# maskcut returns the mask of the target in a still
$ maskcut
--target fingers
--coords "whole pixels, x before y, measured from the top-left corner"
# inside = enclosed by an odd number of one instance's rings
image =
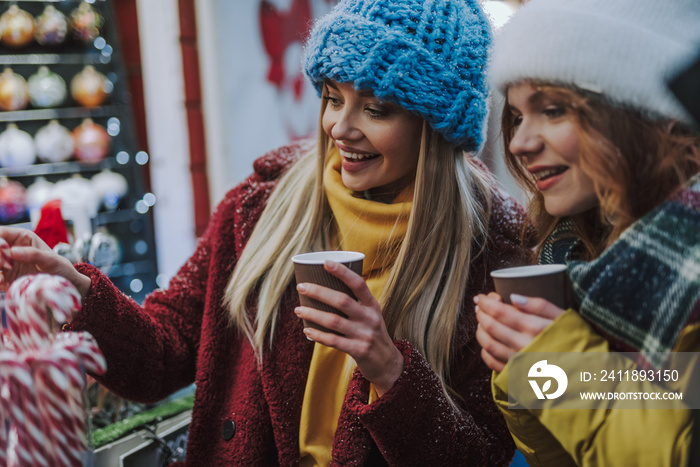
[[[509,353],[515,351],[515,350],[508,347],[498,340],[491,336],[487,330],[483,326],[479,325],[476,332],[476,337],[483,350],[487,351],[491,356],[504,364],[508,361]]]
[[[300,318],[336,332],[345,335],[352,330],[352,323],[346,318],[337,314],[316,309],[304,306],[300,306],[294,309],[296,315]],[[311,338],[313,336],[306,335]]]
[[[14,227],[0,227],[0,238],[4,239],[11,246],[30,246],[34,245],[38,247],[49,247],[33,232],[26,229]]]
[[[515,307],[504,303],[484,295],[480,295],[475,298],[479,310],[497,322],[513,330],[534,336],[551,323],[551,319],[542,317],[522,311]]]
[[[348,339],[341,335],[322,331],[316,328],[310,327],[306,327],[302,330],[309,340],[320,343],[327,346],[335,348],[342,347],[344,343],[348,342]],[[316,311],[321,314],[331,314],[329,313],[321,312],[308,308],[302,307],[298,307],[295,312],[299,318],[312,321],[315,323],[331,329],[333,329],[315,320],[309,318],[308,310]]]
[[[353,292],[359,302],[369,305],[376,301],[372,295],[364,279],[349,268],[339,263],[332,261],[326,261],[324,267],[329,273],[343,281]]]
[[[54,274],[62,277],[71,282],[78,290],[83,298],[87,296],[91,286],[91,279],[81,274],[75,269],[70,261],[56,253],[34,233],[26,229],[6,227],[0,227],[0,291],[6,290],[13,281],[22,276],[30,274],[43,273]]]
[[[345,293],[316,284],[310,283],[302,283],[297,285],[297,290],[300,294],[324,303],[333,307],[341,311],[351,317],[360,317],[363,313],[363,307],[354,299]]]
[[[506,361],[508,352],[518,352],[530,342],[537,333],[535,332],[523,332],[505,325],[480,310],[477,316],[479,326],[483,332],[486,332],[490,338],[500,343],[506,349],[499,352],[494,348],[490,349],[492,353]]]
[[[511,301],[517,308],[530,314],[544,318],[549,320],[553,320],[565,312],[564,310],[551,303],[544,299],[535,297],[526,297],[521,295],[513,294],[511,297]]]
[[[16,250],[16,248],[35,249],[47,252],[53,252],[35,233],[23,228],[5,227],[0,227],[0,268],[5,269],[9,269],[13,268],[15,259],[26,262],[32,261],[32,258],[24,260],[15,257],[19,255],[27,256],[25,250]],[[48,258],[44,256],[43,260],[46,261]]]
[[[308,339],[326,346],[334,348],[349,355],[353,358],[364,377],[372,383],[380,396],[392,387],[394,383],[399,377],[403,369],[403,356],[393,343],[383,324],[375,329],[367,326],[363,323],[346,319],[333,314],[306,307],[296,307],[295,312],[300,318],[309,319],[323,326],[336,331],[345,330],[346,335],[340,335],[309,327],[304,328],[304,333]]]
[[[0,238],[0,268],[9,269],[13,267],[14,263],[11,253],[11,247],[4,239]]]
[[[364,360],[373,357],[378,357],[379,351],[372,352],[373,347],[371,339],[359,339],[342,335],[322,331],[316,328],[308,327],[304,329],[304,334],[311,340],[351,355],[359,364]],[[323,314],[329,315],[332,313],[317,312]],[[304,315],[303,310],[302,313],[300,317]]]
[[[351,321],[339,315],[332,313],[318,310],[308,307],[300,306],[294,309],[296,315],[301,319],[309,321],[338,333],[325,332],[313,327],[305,327],[303,332],[309,339],[327,346],[333,347],[351,355],[357,360],[366,357],[369,352],[373,336],[371,332],[366,332],[359,323]]]
[[[9,250],[12,258],[13,263],[25,263],[35,265],[39,271],[54,272],[59,272],[60,256],[50,250],[43,250],[33,247],[24,246],[20,247],[14,247]]]
[[[495,298],[483,295],[479,295],[473,300],[478,304],[476,308],[476,316],[479,323],[477,330],[477,339],[483,349],[482,357],[489,368],[500,372],[507,362],[509,352],[518,352],[531,343],[538,334],[551,323],[552,319],[535,315],[503,303]],[[539,310],[551,304],[543,300],[525,299],[526,304]],[[511,300],[522,302],[518,296],[511,296]],[[553,313],[551,309],[546,313]]]
[[[494,292],[490,292],[487,296],[490,298],[500,301],[502,301],[502,298],[498,293]]]
[[[490,353],[483,349],[481,350],[481,356],[488,368],[497,372],[501,372],[505,366],[505,364],[499,360],[493,357]]]
[[[2,276],[3,282],[7,285],[18,277],[28,274],[43,273],[55,274],[61,276],[75,284],[78,273],[69,261],[49,249],[44,250],[31,246],[15,246],[4,252],[0,253],[9,253],[9,262],[4,254],[0,254],[0,267],[3,273]]]

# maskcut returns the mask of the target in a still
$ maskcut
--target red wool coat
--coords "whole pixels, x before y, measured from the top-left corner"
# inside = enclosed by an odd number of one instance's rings
[[[303,335],[301,321],[292,313],[299,300],[292,284],[284,295],[273,348],[264,352],[262,367],[257,365],[250,343],[229,324],[221,301],[233,268],[281,172],[311,146],[309,142],[300,142],[271,152],[254,162],[255,173],[227,194],[213,216],[193,255],[173,278],[168,289],[153,292],[141,307],[117,290],[95,267],[84,264],[77,267],[93,281],[83,308],[76,316],[70,328],[92,332],[107,358],[108,371],[102,382],[121,396],[138,401],[158,401],[195,380],[196,391],[187,449],[187,466],[248,465],[298,465],[300,412],[313,346]],[[488,271],[525,260],[517,238],[524,217],[520,206],[510,198],[500,194],[495,199],[487,249],[472,263],[462,320],[457,334],[452,383],[462,397],[460,411],[453,410],[444,397],[437,377],[423,357],[406,341],[395,342],[405,358],[404,371],[393,387],[374,403],[367,405],[369,384],[357,370],[351,381],[339,419],[333,447],[333,465],[390,465],[473,466],[507,465],[515,452],[512,439],[490,395],[490,372],[481,360],[479,346],[474,337],[476,326],[472,296],[493,290]]]

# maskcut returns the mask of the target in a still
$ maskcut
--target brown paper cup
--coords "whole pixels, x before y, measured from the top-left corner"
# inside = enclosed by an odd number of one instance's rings
[[[570,307],[572,303],[571,289],[564,264],[548,264],[517,267],[497,270],[491,272],[496,291],[501,297],[504,303],[511,304],[510,298],[511,294],[517,294],[529,297],[536,297],[543,298],[563,309]]]
[[[358,274],[362,275],[362,269],[364,254],[350,251],[322,251],[297,255],[292,258],[297,283],[312,283],[340,291],[356,299],[351,290],[339,279],[327,272],[324,268],[325,261],[330,260],[343,264]],[[322,302],[312,299],[303,295],[299,295],[300,305],[336,314],[346,317],[346,315],[339,310]],[[325,328],[309,321],[304,320],[304,326],[318,329],[325,332],[333,332]]]

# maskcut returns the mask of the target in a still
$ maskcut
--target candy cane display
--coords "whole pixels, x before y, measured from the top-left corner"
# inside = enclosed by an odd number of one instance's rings
[[[39,274],[31,276],[25,276],[13,282],[7,295],[8,306],[16,316],[13,324],[16,341],[23,350],[31,348],[37,349],[49,346],[53,338],[52,323],[63,323],[69,321],[73,313],[80,308],[80,295],[73,285],[62,277],[45,274]]]
[[[7,365],[2,362],[13,361],[17,356],[12,352],[4,350],[0,350],[0,465],[7,465],[7,451],[8,437],[7,428],[10,421],[8,417],[8,403],[1,395],[6,392],[9,393],[9,389],[7,386],[9,383],[7,376],[10,372],[6,370]]]
[[[52,453],[55,465],[81,466],[81,454],[86,448],[84,437],[84,407],[82,403],[82,394],[80,390],[82,381],[79,364],[76,356],[65,351],[50,352],[36,358],[32,362],[37,393],[37,405],[47,430],[52,435],[49,440],[48,451]]]
[[[39,274],[16,279],[7,294],[8,350],[0,351],[0,372],[4,377],[0,379],[0,465],[14,466],[37,465],[76,467],[82,466],[82,455],[86,448],[85,418],[86,410],[83,397],[84,377],[81,367],[95,375],[106,372],[106,363],[93,337],[87,333],[54,333],[60,323],[67,322],[80,306],[80,295],[71,283],[57,276]],[[5,432],[3,418],[11,420],[10,433]],[[0,241],[0,256],[3,246]]]
[[[32,312],[36,315],[42,313],[52,317],[56,322],[61,323],[68,321],[71,317],[80,307],[81,298],[79,293],[72,283],[62,277],[48,274],[38,274],[31,277],[30,281],[23,293],[23,297],[29,308],[33,308]],[[42,320],[43,317],[36,316],[36,320]]]
[[[8,436],[7,455],[7,467],[36,465],[40,466],[49,465],[44,449],[46,442],[43,427],[35,401],[32,375],[29,366],[23,361],[21,356],[13,356],[9,358],[5,357],[0,362],[0,368],[7,378],[9,399],[7,403],[8,414],[11,421],[10,428],[10,433],[16,436]]]
[[[31,280],[31,276],[24,276],[15,280],[5,296],[5,305],[7,328],[8,346],[18,352],[24,351],[29,344],[26,334],[26,324],[23,318],[23,313],[20,308],[19,297]]]
[[[96,341],[91,334],[86,332],[82,333],[64,333],[57,336],[57,342],[61,342],[65,349],[78,356],[86,371],[92,373],[100,375],[106,371],[106,362],[104,357],[100,351]]]

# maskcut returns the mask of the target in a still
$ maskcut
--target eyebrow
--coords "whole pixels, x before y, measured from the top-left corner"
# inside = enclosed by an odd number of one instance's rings
[[[528,98],[528,102],[531,104],[537,104],[541,102],[545,97],[544,93],[540,90],[534,93]]]
[[[368,90],[359,90],[358,93],[360,97],[375,97],[375,96],[372,90],[366,89]],[[339,92],[338,88],[334,83],[330,81],[326,81],[326,85],[334,90]]]
[[[541,91],[536,91],[528,97],[527,101],[528,105],[535,105],[540,104],[545,97],[545,94]],[[521,111],[509,102],[508,105],[509,110],[514,111]]]

